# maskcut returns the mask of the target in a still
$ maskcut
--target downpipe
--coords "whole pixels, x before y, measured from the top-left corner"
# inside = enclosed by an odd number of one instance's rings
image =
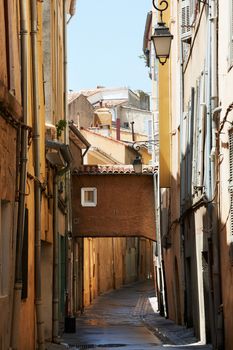
[[[72,218],[71,195],[71,175],[69,169],[68,169],[65,175],[65,192],[67,209],[66,222],[66,277],[66,312],[65,316],[71,316],[73,313],[73,289],[74,287],[72,282],[74,273],[73,268],[74,265],[72,259],[73,253],[72,255],[73,244],[72,239],[67,238],[72,236]],[[64,104],[63,118],[68,124],[67,111],[67,28],[66,11],[67,1],[65,0],[63,2],[63,34],[64,52],[63,63],[64,85],[64,99],[63,106]],[[75,11],[76,1],[71,1],[71,17],[74,17]],[[69,145],[69,127],[67,127],[65,133],[65,144]]]
[[[220,350],[224,350],[223,321],[223,315],[221,305],[222,305],[221,284],[220,259],[219,234],[219,214],[218,210],[219,190],[218,178],[219,172],[218,159],[219,149],[219,145],[217,133],[218,116],[222,109],[218,104],[218,84],[217,69],[218,65],[217,60],[217,27],[218,15],[217,0],[211,0],[211,15],[210,19],[211,33],[211,107],[211,115],[212,139],[210,159],[211,191],[212,202],[210,206],[210,213],[212,225],[212,229],[213,263],[212,267],[213,289],[214,292],[213,297],[214,325],[214,334],[213,343],[214,349]]]
[[[11,349],[15,350],[19,348],[19,332],[22,288],[22,253],[25,219],[25,198],[27,174],[28,140],[28,131],[24,126],[21,130],[21,145],[20,164],[19,187],[18,211],[17,228],[16,249],[15,272],[12,315],[11,334],[10,345]],[[23,0],[20,1],[20,31],[21,63],[21,86],[22,96],[23,118],[24,125],[27,125],[28,121],[28,111],[27,107],[28,103],[28,63],[27,59],[28,53],[28,31],[26,19],[26,2]]]
[[[58,342],[59,332],[59,252],[58,229],[58,178],[59,178],[58,174],[55,174],[54,178],[53,187],[53,199],[54,203],[53,214],[53,307],[52,312],[53,310],[52,321],[52,334],[53,342],[57,343]]]
[[[52,320],[52,338],[54,343],[59,343],[59,248],[58,215],[58,181],[59,177],[63,175],[70,170],[70,166],[71,162],[67,155],[66,161],[68,165],[63,169],[59,171],[56,171],[54,178],[53,187],[53,297]]]
[[[33,112],[34,116],[33,121],[33,134],[34,156],[34,170],[35,174],[34,189],[35,213],[35,300],[36,314],[37,336],[38,350],[45,350],[44,337],[44,327],[42,307],[41,274],[41,204],[40,167],[40,133],[39,110],[38,76],[38,61],[37,38],[37,0],[31,0],[31,32],[32,54],[32,75],[33,81],[32,80],[33,91]]]

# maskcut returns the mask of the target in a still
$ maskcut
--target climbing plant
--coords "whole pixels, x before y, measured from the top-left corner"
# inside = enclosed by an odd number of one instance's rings
[[[57,138],[58,138],[62,135],[62,131],[66,128],[67,124],[66,120],[62,119],[63,120],[59,120],[56,125]]]

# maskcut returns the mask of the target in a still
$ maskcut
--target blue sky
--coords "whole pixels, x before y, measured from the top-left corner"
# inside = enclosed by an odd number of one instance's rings
[[[144,61],[138,57],[142,52],[144,28],[147,14],[152,8],[152,0],[77,0],[76,14],[71,20],[68,26],[68,88],[76,91],[81,89],[92,88],[98,85],[109,87],[129,87],[134,90],[139,89],[149,92],[151,91],[151,81],[148,76],[148,70],[145,66]]]

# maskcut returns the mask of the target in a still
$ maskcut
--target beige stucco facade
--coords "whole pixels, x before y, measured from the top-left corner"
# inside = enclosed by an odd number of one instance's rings
[[[231,193],[229,189],[231,184],[231,178],[230,171],[231,165],[230,152],[230,135],[232,128],[231,124],[233,120],[233,115],[231,111],[232,97],[232,90],[231,88],[233,76],[232,65],[232,34],[231,30],[232,20],[232,2],[228,1],[224,2],[220,0],[219,5],[219,26],[218,49],[218,64],[219,94],[219,104],[222,108],[219,120],[219,124],[222,128],[219,141],[219,158],[220,166],[219,177],[220,195],[219,199],[220,205],[220,213],[219,222],[221,264],[222,286],[223,310],[224,318],[225,340],[225,348],[230,349],[232,345],[233,339],[232,329],[233,325],[231,316],[233,308],[233,300],[232,295],[228,292],[233,289],[232,279],[233,275],[232,258],[232,224]]]
[[[160,217],[161,221],[161,248],[157,262],[158,271],[166,282],[158,286],[164,294],[160,304],[163,313],[176,322],[194,328],[196,336],[203,342],[212,343],[215,349],[232,349],[232,320],[233,300],[230,291],[232,287],[232,165],[232,95],[231,90],[232,78],[232,1],[211,1],[207,4],[190,0],[191,1],[170,2],[167,12],[166,21],[173,36],[170,59],[165,63],[166,68],[158,66],[159,75],[158,82],[155,78],[152,83],[153,90],[154,112],[158,112],[163,119],[168,103],[170,120],[163,132],[164,121],[160,119],[160,147],[167,138],[169,131],[170,145],[170,154],[160,150],[170,167],[170,171],[165,174],[169,176],[170,185],[164,184],[164,178],[160,179],[158,187],[171,187],[158,192],[161,203]],[[161,270],[160,258],[164,260],[164,271]],[[163,157],[160,161],[160,175],[165,168],[161,169],[163,162]],[[169,94],[164,89],[164,84],[168,87]],[[160,81],[163,75],[166,81]],[[166,302],[162,300],[166,295]]]

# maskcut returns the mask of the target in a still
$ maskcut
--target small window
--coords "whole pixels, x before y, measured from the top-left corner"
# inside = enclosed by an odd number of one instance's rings
[[[95,207],[97,204],[97,189],[95,188],[81,188],[81,205],[84,207]]]

